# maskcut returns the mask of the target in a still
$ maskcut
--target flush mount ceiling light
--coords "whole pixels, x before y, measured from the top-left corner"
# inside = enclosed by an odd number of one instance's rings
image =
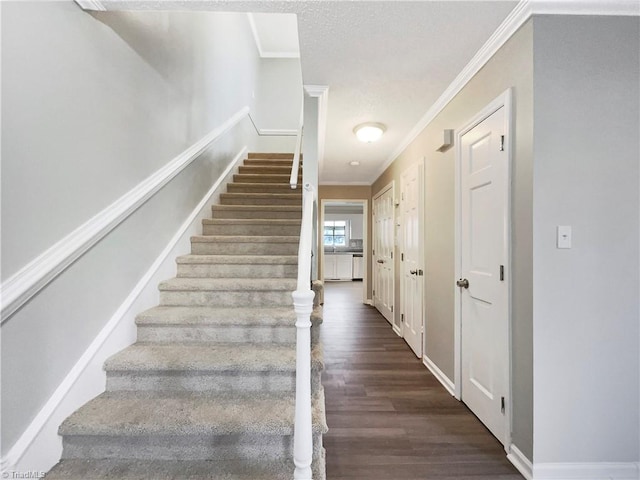
[[[350,160],[349,165],[354,166],[359,166],[360,164],[360,162],[358,161],[351,161]]]
[[[358,139],[362,142],[367,143],[371,143],[379,140],[385,131],[386,127],[382,124],[378,123],[364,123],[355,127],[353,131]]]

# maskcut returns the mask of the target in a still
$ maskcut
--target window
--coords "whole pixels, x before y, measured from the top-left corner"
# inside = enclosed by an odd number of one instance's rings
[[[324,246],[346,246],[346,221],[324,221]]]

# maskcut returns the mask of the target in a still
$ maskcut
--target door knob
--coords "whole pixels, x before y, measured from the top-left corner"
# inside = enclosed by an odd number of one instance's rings
[[[457,286],[460,287],[467,289],[469,288],[469,281],[466,279],[459,279],[456,283]]]
[[[418,273],[418,271],[416,270],[410,270],[410,274],[414,275]]]
[[[377,263],[382,264],[384,263],[384,260],[379,259],[378,261],[377,259]]]

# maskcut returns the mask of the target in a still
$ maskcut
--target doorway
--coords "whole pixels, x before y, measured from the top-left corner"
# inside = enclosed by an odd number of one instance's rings
[[[355,287],[361,288],[363,303],[366,303],[368,282],[366,256],[368,240],[367,231],[368,199],[322,199],[321,203],[320,228],[321,233],[319,253],[320,278],[325,282],[352,282]]]
[[[457,134],[456,195],[456,260],[457,292],[456,307],[455,354],[456,397],[464,402],[508,450],[510,442],[510,261],[509,251],[510,239],[510,211],[509,207],[511,92],[507,91],[484,109]]]

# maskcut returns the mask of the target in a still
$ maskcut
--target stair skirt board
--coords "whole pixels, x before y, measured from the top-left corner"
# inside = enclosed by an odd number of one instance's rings
[[[292,306],[292,291],[296,289],[297,261],[302,196],[288,186],[291,154],[250,154],[223,194],[219,195],[220,203],[211,207],[211,218],[202,219],[201,234],[191,234],[191,254],[176,257],[177,277],[159,282],[160,304],[139,313],[136,318],[137,342],[105,360],[106,391],[76,410],[58,428],[63,440],[62,460],[44,477],[48,479],[167,479],[171,478],[266,479],[291,478],[293,473],[293,440],[295,393],[296,316]],[[321,437],[327,431],[321,375],[324,365],[318,331],[323,308],[316,306],[312,315],[312,347],[313,461],[314,479],[325,479],[325,455]]]

